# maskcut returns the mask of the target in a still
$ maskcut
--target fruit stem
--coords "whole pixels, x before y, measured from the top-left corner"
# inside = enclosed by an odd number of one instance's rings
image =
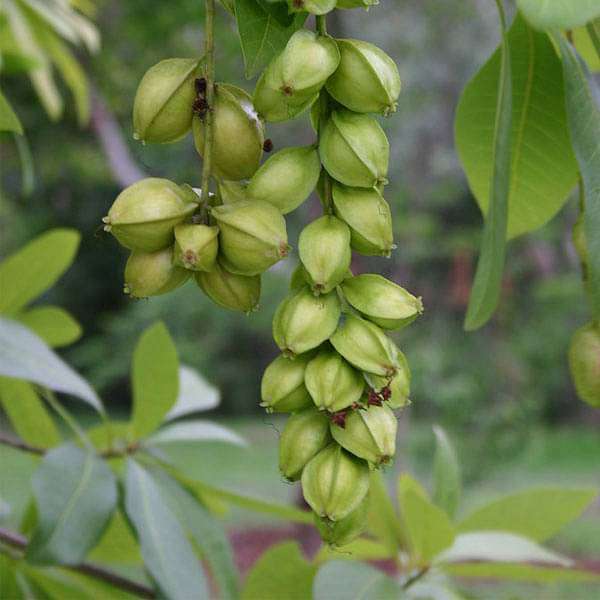
[[[320,35],[327,35],[326,15],[317,15],[316,18],[316,24],[317,30]]]
[[[204,29],[205,41],[205,68],[206,90],[206,101],[208,106],[204,118],[204,138],[203,161],[201,191],[201,214],[204,221],[207,216],[209,201],[209,188],[212,166],[213,125],[215,76],[214,43],[214,24],[215,0],[205,0],[205,25]]]
[[[331,178],[323,166],[322,171],[323,183],[321,200],[324,213],[329,214],[333,214],[332,188]],[[322,90],[319,97],[319,113],[318,134],[318,138],[320,138],[323,129],[329,117],[330,112],[329,97],[326,91]]]

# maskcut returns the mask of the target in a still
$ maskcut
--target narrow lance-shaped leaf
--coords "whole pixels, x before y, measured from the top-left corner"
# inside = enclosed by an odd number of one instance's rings
[[[0,131],[7,131],[16,133],[22,135],[23,133],[23,129],[19,119],[12,107],[0,90]]]
[[[458,506],[461,492],[461,484],[460,469],[456,453],[445,432],[441,427],[435,426],[433,428],[436,438],[436,449],[434,459],[434,491],[433,498],[435,503],[447,513],[450,517],[454,517]]]
[[[117,498],[116,481],[109,467],[92,452],[84,451],[71,443],[51,451],[45,457],[32,479],[32,487],[37,506],[38,524],[27,550],[27,558],[31,563],[52,564],[76,564],[82,561],[100,538],[116,506]]]
[[[178,396],[175,404],[166,415],[165,420],[172,420],[191,413],[209,410],[218,406],[220,401],[220,391],[209,383],[194,369],[185,365],[181,365],[179,369],[179,387]]]
[[[505,257],[508,214],[508,197],[510,177],[510,137],[512,114],[512,91],[510,50],[504,13],[501,4],[501,0],[497,0],[502,30],[501,65],[498,87],[496,115],[494,127],[494,149],[492,160],[494,165],[491,179],[489,207],[487,217],[485,221],[480,255],[471,293],[465,321],[465,329],[474,330],[486,323],[493,313],[499,298]]]
[[[151,436],[148,440],[148,444],[155,445],[161,445],[173,443],[199,442],[210,441],[219,441],[236,445],[245,446],[246,442],[240,436],[230,429],[218,424],[203,420],[191,420],[165,426]]]
[[[50,347],[61,347],[72,343],[81,337],[82,331],[80,324],[66,311],[60,307],[50,306],[39,306],[18,314],[16,317],[19,321],[31,329],[45,341]]]

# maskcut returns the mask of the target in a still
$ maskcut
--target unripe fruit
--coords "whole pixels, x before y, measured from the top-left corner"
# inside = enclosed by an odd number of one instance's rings
[[[207,296],[219,306],[232,310],[248,313],[256,309],[260,298],[261,281],[259,276],[247,276],[230,273],[217,262],[213,270],[209,272],[197,272],[195,278],[198,285]]]
[[[396,347],[377,325],[352,314],[345,314],[345,320],[341,322],[336,331],[331,337],[330,341],[336,350],[349,362],[359,369],[378,376],[390,377],[394,376],[398,369],[398,352]]]
[[[268,365],[264,372],[261,383],[261,406],[266,408],[267,412],[291,412],[312,406],[312,400],[304,383],[305,369],[311,357],[310,355],[301,355],[292,360],[281,355]]]
[[[307,12],[316,15],[323,15],[333,10],[336,6],[337,0],[288,0],[289,11],[292,13],[297,12]]]
[[[331,412],[336,412],[348,407],[360,400],[364,389],[365,383],[361,373],[355,369],[335,351],[330,348],[325,348],[307,364],[305,375],[305,384],[317,408]]]
[[[391,409],[385,405],[380,406],[371,406],[367,409],[353,410],[346,415],[345,424],[343,428],[335,424],[331,424],[331,434],[338,444],[356,456],[365,460],[376,467],[388,463],[395,454],[397,427],[397,420]]]
[[[386,115],[396,110],[396,101],[400,93],[401,83],[397,67],[393,60],[381,49],[370,43],[358,40],[348,39],[337,40],[341,56],[339,67],[327,82],[326,87],[330,95],[342,105],[358,113],[380,113]]]
[[[250,95],[240,88],[227,84],[218,83],[215,88],[215,97],[213,109],[213,127],[212,168],[213,174],[222,179],[238,181],[249,178],[255,173],[259,166],[263,151],[264,135],[264,125],[255,110]],[[196,149],[202,157],[204,150],[204,127],[201,117],[195,116],[192,125]]]
[[[247,200],[248,196],[246,191],[247,185],[241,182],[236,181],[220,180],[217,184],[219,204],[231,204],[243,200]]]
[[[600,325],[589,323],[576,331],[572,338],[569,349],[569,363],[571,375],[578,395],[581,399],[593,407],[600,408]]]
[[[247,193],[253,199],[264,200],[274,205],[283,214],[287,214],[295,209],[306,200],[316,185],[320,174],[321,166],[317,150],[311,146],[309,147],[294,147],[286,148],[276,153],[267,160],[254,175],[248,184]]]
[[[299,256],[311,283],[311,287],[315,293],[327,293],[334,289],[345,277],[351,263],[350,231],[347,225],[334,216],[324,215],[314,221],[304,228],[299,237]]]
[[[316,455],[304,468],[301,479],[304,498],[309,505],[318,516],[327,518],[332,521],[339,521],[347,516],[358,507],[365,497],[369,488],[369,470],[366,462],[355,457],[344,450],[337,444],[333,443]]]
[[[379,5],[379,0],[337,0],[336,9],[344,9],[365,8],[367,11],[371,6]]]
[[[336,329],[341,311],[340,300],[335,292],[316,297],[307,286],[297,291],[292,292],[278,307],[273,318],[273,336],[275,341],[284,354],[292,357],[317,347],[331,336]]]
[[[315,516],[315,523],[323,541],[334,548],[343,546],[351,542],[363,533],[366,528],[369,504],[367,497],[359,506],[344,518],[338,521],[331,521],[328,519]]]
[[[389,397],[383,401],[392,409],[400,409],[410,404],[410,390],[411,374],[407,359],[401,351],[397,349],[397,355],[399,366],[397,373],[392,379],[370,375],[366,377],[368,382],[375,391],[382,394],[387,387],[389,391],[385,394]]]
[[[421,299],[411,295],[408,291],[378,274],[362,274],[344,281],[341,286],[344,296],[349,303],[364,316],[384,329],[399,329],[409,324],[424,311]]]
[[[135,298],[144,298],[164,294],[171,291],[185,283],[191,274],[188,270],[172,265],[173,249],[169,247],[158,251],[149,253],[141,251],[133,251],[127,261],[124,276],[125,281],[124,286],[124,292]]]
[[[110,231],[123,246],[130,249],[151,252],[166,248],[173,242],[173,228],[191,215],[198,206],[198,197],[189,186],[179,186],[167,179],[155,178],[146,178],[135,183],[121,192],[112,205],[107,216],[102,219],[105,231]]]
[[[327,416],[313,408],[309,408],[293,415],[288,419],[280,437],[279,452],[279,467],[283,476],[290,481],[295,481],[299,479],[305,466],[314,456],[328,445],[331,441],[329,429],[329,420]]]
[[[192,123],[192,107],[195,97],[194,79],[198,75],[200,60],[176,58],[164,60],[150,68],[143,77],[138,87],[134,101],[133,118],[134,138],[151,143],[167,143],[177,141],[189,131]]]
[[[364,188],[348,187],[333,181],[332,194],[335,214],[349,225],[351,234],[351,248],[365,255],[372,255],[389,256],[394,247],[393,238],[392,219],[389,206],[379,191],[375,188]]]
[[[347,186],[370,188],[383,183],[387,183],[387,176],[389,157],[389,144],[384,132],[377,121],[372,117],[342,109],[333,112],[325,125],[320,139],[319,152],[324,167],[333,178]]]
[[[218,237],[219,231],[218,227],[201,224],[181,224],[174,228],[175,242],[173,260],[175,265],[188,269],[196,271],[210,271],[214,268],[218,249]]]
[[[262,273],[288,254],[287,234],[285,221],[279,210],[267,202],[244,200],[212,208],[211,214],[218,224],[220,231],[219,243],[222,263],[230,272],[250,276]]]

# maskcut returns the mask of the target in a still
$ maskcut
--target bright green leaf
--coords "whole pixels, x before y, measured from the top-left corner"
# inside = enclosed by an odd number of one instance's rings
[[[397,556],[397,552],[390,552],[390,549],[381,543],[365,538],[358,538],[340,548],[332,547],[326,545],[322,545],[314,560],[317,564],[322,564],[330,560],[350,560],[354,561],[358,560],[367,561],[393,559]]]
[[[140,548],[133,534],[120,509],[117,509],[113,514],[112,518],[98,543],[89,554],[89,560],[93,562],[109,563],[114,563],[128,565],[138,565],[142,563]]]
[[[132,459],[128,459],[125,483],[125,507],[127,515],[133,525],[140,543],[145,566],[165,596],[171,600],[189,600],[193,598],[209,598],[207,586],[202,567],[179,522],[167,505],[157,484],[149,473]]]
[[[137,437],[143,437],[152,432],[161,424],[164,418],[176,401],[178,394],[179,380],[177,351],[166,327],[161,321],[146,329],[140,338],[134,352],[132,366],[133,410],[131,422],[133,435]]]
[[[32,385],[25,381],[0,376],[0,402],[13,428],[19,437],[27,443],[33,446],[47,448],[57,445],[61,439],[55,424]]]
[[[30,309],[17,315],[17,319],[22,323],[31,329],[51,347],[59,347],[71,344],[81,337],[82,331],[80,324],[66,311],[61,308],[53,306],[43,306]]]
[[[37,506],[38,524],[27,550],[28,562],[40,564],[79,564],[99,540],[114,511],[117,500],[116,481],[109,467],[92,452],[85,451],[70,443],[49,452],[44,458],[32,479],[32,487]]]
[[[59,277],[64,273],[74,260],[80,241],[80,234],[74,229],[53,229],[39,236],[15,253],[4,260],[0,265],[0,288],[2,292],[0,296],[0,313],[11,315],[15,314],[24,306],[39,296],[54,284]]]
[[[461,492],[461,481],[459,464],[454,448],[444,430],[438,426],[433,427],[436,438],[436,449],[434,459],[434,491],[433,495],[434,503],[444,510],[450,517],[454,517],[458,506]]]
[[[242,600],[265,600],[269,599],[304,600],[310,600],[313,580],[317,569],[306,560],[296,542],[286,542],[275,546],[266,551],[259,559],[248,574],[242,594]]]
[[[585,61],[589,70],[593,73],[600,72],[600,48],[596,49],[594,41],[598,40],[600,44],[600,18],[594,22],[590,23],[585,27],[581,27],[577,28],[572,31],[573,42],[577,51]],[[591,38],[590,32],[594,36]]]
[[[577,519],[598,494],[597,490],[589,489],[540,488],[522,491],[494,501],[473,512],[457,524],[458,532],[481,530],[500,530],[519,534],[537,541],[543,541],[553,536],[571,521]]]
[[[244,439],[230,429],[221,425],[207,421],[201,420],[189,420],[168,425],[162,428],[152,435],[146,442],[151,445],[162,445],[174,443],[187,443],[213,441],[221,442],[243,446],[247,445]]]
[[[584,24],[600,15],[600,0],[517,0],[517,5],[529,22],[538,29],[570,29]]]
[[[16,133],[22,135],[23,131],[22,125],[18,117],[10,104],[0,90],[0,131],[7,131]]]

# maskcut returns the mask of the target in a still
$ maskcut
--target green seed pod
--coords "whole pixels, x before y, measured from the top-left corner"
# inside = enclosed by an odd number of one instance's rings
[[[219,231],[218,227],[201,224],[181,224],[174,228],[175,242],[173,258],[175,265],[188,269],[196,271],[211,271],[214,267],[218,250],[218,237]]]
[[[177,58],[164,60],[150,68],[143,77],[138,87],[134,101],[133,114],[134,138],[148,143],[168,143],[176,141],[189,132],[192,122],[192,107],[195,97],[194,79],[199,73],[199,59],[190,59]]]
[[[336,7],[337,0],[288,0],[288,4],[290,13],[305,12],[316,15],[323,15],[330,12]]]
[[[365,382],[360,372],[355,369],[335,351],[330,348],[325,348],[307,364],[305,376],[305,384],[317,408],[331,412],[336,412],[344,409],[359,401],[364,390]]]
[[[338,444],[333,443],[318,453],[304,468],[301,479],[304,498],[309,505],[318,516],[327,518],[331,521],[338,521],[346,517],[358,507],[366,496],[369,488],[369,470],[366,462],[355,457],[344,450]]]
[[[414,296],[400,286],[378,274],[362,274],[344,281],[341,287],[347,301],[366,318],[385,329],[400,329],[411,323],[418,316],[424,311],[421,299]]]
[[[261,283],[260,276],[247,276],[230,273],[217,262],[213,270],[209,272],[200,271],[195,274],[195,278],[198,285],[209,298],[218,305],[227,309],[249,313],[257,309],[260,296]]]
[[[394,248],[393,237],[392,218],[389,205],[384,199],[381,193],[375,188],[351,188],[333,181],[332,194],[335,214],[350,227],[351,237],[351,247],[362,254],[372,256],[389,256]]]
[[[385,403],[392,409],[398,409],[406,407],[410,402],[410,392],[411,374],[407,359],[401,351],[397,349],[399,367],[396,375],[392,379],[366,374],[367,383],[375,390],[380,393],[387,387],[389,390],[389,396]]]
[[[341,104],[353,111],[360,113],[379,113],[387,115],[396,110],[396,101],[400,93],[401,83],[397,67],[393,60],[382,50],[371,43],[350,39],[337,40],[341,56],[341,60],[338,69],[327,81],[326,88],[330,95]]]
[[[285,355],[294,356],[315,348],[328,339],[336,329],[341,311],[340,300],[335,292],[315,297],[307,286],[297,291],[293,291],[278,307],[273,318],[273,336],[276,343]]]
[[[264,201],[244,200],[212,208],[211,214],[218,224],[220,231],[219,239],[222,263],[230,272],[249,276],[260,274],[287,255],[289,251],[285,220],[279,211],[272,205]]]
[[[600,408],[600,325],[589,323],[575,331],[570,344],[568,357],[571,374],[578,396],[592,407]]]
[[[345,424],[343,428],[336,424],[331,424],[331,434],[338,444],[356,456],[365,460],[376,467],[389,463],[395,453],[397,426],[397,420],[391,409],[387,405],[378,406],[374,405],[365,410],[353,410],[346,415]]]
[[[379,123],[372,117],[363,114],[359,114],[346,110],[333,111],[323,130],[320,141],[319,152],[323,164],[328,173],[335,179],[348,186],[370,188],[383,183],[387,183],[387,176],[389,157],[389,143]]]
[[[323,541],[333,548],[337,548],[346,545],[351,542],[363,533],[366,529],[369,504],[367,497],[359,506],[344,518],[338,521],[331,521],[328,519],[315,516],[315,524],[320,534]]]
[[[341,322],[336,331],[331,337],[330,341],[336,350],[349,362],[357,368],[368,373],[386,377],[391,377],[395,375],[399,367],[398,360],[398,351],[395,345],[376,324],[351,314],[345,314],[345,320]]]
[[[292,360],[281,355],[268,365],[263,374],[261,385],[261,406],[266,408],[267,412],[291,412],[311,407],[313,403],[304,382],[305,370],[312,355],[301,355]]]
[[[311,146],[309,147],[294,147],[286,148],[276,153],[267,160],[254,175],[248,184],[247,191],[249,197],[271,203],[284,214],[291,212],[306,200],[316,185],[320,174],[321,166],[317,150]]]
[[[346,9],[363,8],[368,11],[371,6],[379,5],[379,0],[337,0],[336,9]]]
[[[239,201],[248,199],[247,191],[247,185],[241,182],[235,181],[220,180],[217,185],[219,204],[231,204]]]
[[[334,289],[345,277],[351,263],[350,231],[347,225],[334,216],[324,215],[314,221],[304,228],[299,237],[299,256],[311,283],[312,288],[315,293],[327,293]]]
[[[284,477],[290,481],[299,480],[305,466],[314,456],[328,445],[331,441],[329,429],[329,420],[327,416],[313,408],[309,408],[293,415],[288,419],[280,437],[279,450],[279,468]]]
[[[164,294],[173,290],[185,283],[191,274],[188,270],[173,265],[173,249],[169,247],[155,252],[132,251],[127,261],[124,276],[124,292],[135,298],[144,298]]]
[[[173,228],[191,215],[198,206],[198,197],[189,186],[179,186],[167,179],[155,178],[146,178],[135,183],[121,192],[112,205],[107,216],[102,219],[105,231],[111,232],[122,245],[128,249],[151,252],[165,248],[172,244],[174,237]]]
[[[251,97],[242,89],[232,85],[220,83],[216,85],[213,112],[213,133],[212,168],[213,174],[222,179],[236,181],[249,178],[255,173],[259,166],[263,151],[264,137],[264,125],[253,106]],[[204,127],[201,117],[195,116],[192,125],[196,151],[202,156],[204,151]]]

